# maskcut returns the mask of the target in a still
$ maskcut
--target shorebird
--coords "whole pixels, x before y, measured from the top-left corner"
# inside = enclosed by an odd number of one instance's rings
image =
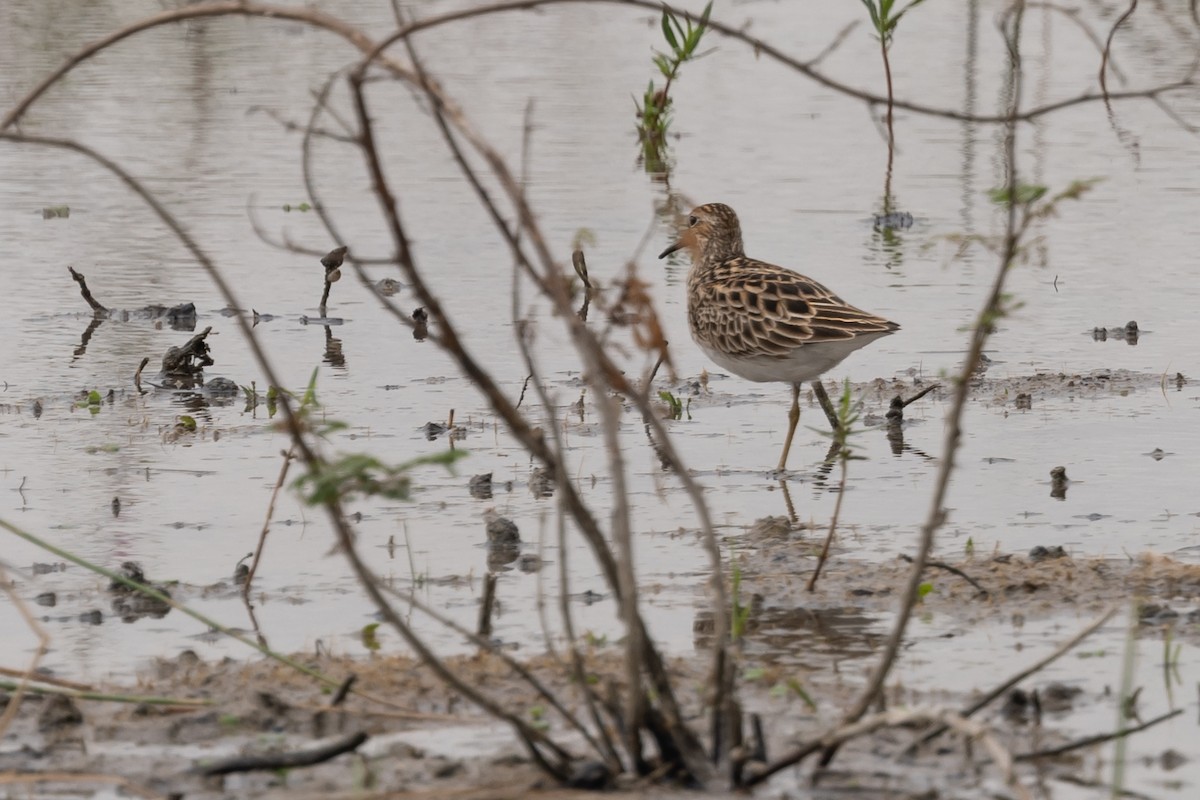
[[[900,328],[898,324],[850,305],[823,285],[794,271],[745,256],[738,217],[732,208],[716,202],[693,208],[677,241],[662,252],[659,259],[686,247],[693,259],[687,282],[688,318],[692,337],[713,362],[740,377],[757,382],[790,382],[793,396],[787,436],[777,470],[783,472],[800,414],[799,397],[802,382],[812,381],[813,390],[835,429],[839,423],[819,378],[859,348]]]

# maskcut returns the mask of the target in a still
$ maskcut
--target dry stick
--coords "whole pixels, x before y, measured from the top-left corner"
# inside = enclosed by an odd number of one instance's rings
[[[1068,8],[1051,2],[1032,2],[1026,2],[1026,8],[1043,8],[1060,14],[1075,24],[1096,49],[1097,53],[1103,55],[1105,51],[1105,45],[1098,36],[1079,16],[1077,9]],[[1110,55],[1108,59],[1108,63],[1113,72],[1124,84],[1127,80],[1125,74],[1120,70],[1116,62]]]
[[[285,482],[291,463],[295,457],[295,447],[280,452],[284,460],[276,483],[270,497],[264,522],[251,564],[243,585],[243,598],[248,602],[252,586],[269,531],[270,525],[278,495]]]
[[[13,584],[9,579],[6,567],[0,562],[0,583],[24,622],[37,639],[38,643],[28,665],[15,686],[11,688],[12,696],[8,699],[3,712],[0,716],[0,739],[4,735],[19,711],[25,694],[32,689],[29,682],[35,679],[35,674],[42,659],[49,649],[50,637],[32,614],[24,601],[15,590]]]
[[[565,284],[523,194],[504,161],[468,124],[462,112],[435,87],[410,45],[409,53],[419,74],[422,86],[431,100],[437,121],[449,148],[509,245],[517,262],[541,290],[556,303],[578,348],[581,338],[597,348],[594,336],[577,316],[571,314]],[[522,227],[528,234],[543,264],[544,276],[536,272],[458,146],[447,122],[447,117],[453,119],[455,127],[483,157],[518,211]],[[718,605],[717,618],[717,642],[725,641],[729,629],[719,551],[699,488],[684,468],[676,469],[696,508],[705,532],[706,546],[714,563],[713,577]],[[700,747],[690,732],[682,724],[677,702],[659,655],[653,648],[648,637],[643,637],[643,650],[649,672],[667,710],[671,726],[681,738],[682,749],[694,754]],[[606,577],[620,599],[616,566],[593,519],[569,482],[567,496],[574,517],[580,522],[581,530],[605,572]],[[626,386],[623,391],[635,401],[643,415],[661,435],[664,429],[650,408],[648,395],[630,392],[619,371],[600,351],[607,371]],[[728,680],[721,679],[724,670],[714,669],[714,683],[718,688],[718,700]],[[534,455],[545,462],[544,442],[537,440]],[[682,464],[667,441],[666,447],[678,467]],[[723,664],[722,647],[716,647],[714,659]],[[487,390],[497,411],[505,415],[496,405],[492,390]],[[516,435],[512,420],[505,418]],[[638,627],[645,628],[639,616]],[[523,420],[517,424],[527,428]]]
[[[519,409],[524,399],[532,374],[526,376],[517,402],[514,408]]]
[[[339,539],[352,566],[380,611],[406,641],[443,681],[499,719],[507,721],[522,739],[532,758],[548,773],[562,779],[567,778],[570,755],[542,733],[457,677],[436,657],[387,602],[375,584],[372,575],[357,555],[348,527],[344,523],[338,526]],[[399,219],[396,202],[383,173],[363,90],[364,72],[357,68],[350,76],[355,111],[360,129],[363,154],[374,190],[387,220],[400,263],[422,303],[435,318],[442,321],[440,339],[462,351],[453,327],[449,324],[440,304],[424,285],[416,268],[404,229]],[[536,744],[545,745],[560,762],[551,766]],[[337,517],[341,517],[340,500],[335,497],[328,504]]]
[[[598,700],[586,676],[582,656],[578,647],[570,610],[568,560],[565,527],[567,504],[564,498],[569,485],[565,470],[554,470],[554,477],[557,488],[556,509],[559,558],[559,602],[576,686],[584,694],[585,702],[603,747],[597,749],[615,775],[625,770],[624,766],[598,710]],[[519,302],[517,275],[513,274],[512,307],[518,345],[528,373],[526,385],[532,380],[544,410],[555,452],[563,453],[565,448],[555,406],[547,391],[533,359],[524,323],[515,320]],[[631,762],[640,762],[640,753],[630,753]]]
[[[366,565],[357,551],[352,535],[341,536],[342,532],[350,533],[347,525],[338,527],[339,545],[364,589],[383,617],[401,636],[416,655],[442,682],[497,719],[507,722],[521,739],[532,759],[545,771],[561,780],[568,778],[571,754],[557,744],[546,735],[503,707],[498,702],[458,676],[439,658],[430,649],[384,596],[380,579]],[[537,745],[543,745],[559,762],[551,765]],[[339,498],[334,497],[328,503],[339,515],[343,514]],[[410,602],[425,613],[434,615],[429,607],[421,608],[415,601],[415,597],[410,596]]]
[[[645,724],[649,703],[643,690],[641,666],[644,660],[643,649],[650,646],[647,632],[638,623],[638,589],[636,579],[624,461],[618,436],[620,403],[610,395],[598,369],[595,358],[584,372],[593,391],[596,405],[601,420],[613,489],[613,506],[611,516],[612,535],[617,548],[622,619],[626,629],[626,640],[624,644],[626,679],[628,683],[624,713],[626,724],[626,750],[631,753],[640,753],[640,730]],[[693,765],[687,766],[698,781],[704,775],[695,771]]]
[[[941,561],[927,560],[926,567],[941,569],[960,577],[966,581],[986,598],[990,593],[964,571],[952,565]],[[901,558],[909,563],[913,563],[912,557],[905,554],[901,554]]]
[[[43,540],[0,518],[0,527],[36,546],[87,570],[92,571],[166,605],[235,640],[328,686],[335,687],[339,685],[339,681],[284,655],[275,652],[237,633],[213,619],[194,610],[148,585],[137,582],[121,574],[87,561],[72,553]],[[388,705],[394,704],[364,695],[368,699]]]
[[[23,785],[35,785],[49,783],[72,784],[82,784],[88,789],[94,790],[98,784],[109,784],[149,800],[165,800],[169,797],[133,782],[123,776],[100,773],[58,772],[11,772],[0,773],[0,785],[6,786]]]
[[[610,3],[661,12],[662,5],[654,0],[514,0],[426,18],[413,23],[378,45],[357,29],[340,19],[310,9],[245,2],[202,3],[168,11],[140,20],[82,48],[23,96],[0,121],[0,133],[13,128],[36,101],[76,66],[129,36],[160,26],[196,18],[235,15],[302,22],[336,34],[374,59],[381,50],[414,32],[472,17],[563,3]],[[803,62],[737,28],[710,18],[707,26],[721,35],[741,42],[760,54],[789,67],[825,87],[870,104],[885,104],[887,99],[837,81],[813,68],[817,60]],[[902,100],[893,101],[894,107],[921,114],[966,122],[997,124],[1015,119],[1028,121],[1069,106],[1105,99],[1105,94],[1086,93],[1034,108],[1015,117],[996,115],[976,115],[949,109],[940,109]],[[1145,90],[1107,94],[1108,100],[1144,98],[1157,102],[1162,94],[1196,85],[1193,70],[1182,80]],[[1188,131],[1196,130],[1176,115],[1169,116]],[[391,64],[389,70],[411,76],[401,65]],[[1196,6],[1194,1],[1192,7],[1194,17]]]
[[[134,380],[135,386],[141,395],[148,393],[148,390],[143,390],[141,383],[141,376],[144,369],[150,361],[150,357],[144,357],[140,363],[135,373]]]
[[[44,684],[82,691],[94,691],[94,685],[72,681],[44,674],[39,674],[36,678],[37,682]],[[4,667],[0,667],[0,675],[16,678],[21,678],[29,675],[28,670],[20,670]]]
[[[354,751],[369,738],[368,734],[360,731],[321,747],[284,753],[273,753],[260,756],[240,756],[222,760],[194,768],[194,772],[209,777],[241,772],[282,770],[310,766],[322,763],[344,753]]]
[[[472,632],[449,617],[435,610],[419,599],[413,591],[404,592],[391,586],[381,584],[384,591],[404,601],[420,612],[463,637],[469,642],[498,657],[515,673],[542,697],[574,728],[596,749],[596,744],[588,730],[559,700],[555,694],[523,665],[505,651],[501,645]]]
[[[902,644],[906,628],[918,596],[925,566],[932,548],[936,532],[944,523],[946,515],[944,504],[962,435],[961,422],[969,392],[969,379],[977,366],[993,320],[1001,311],[1004,282],[1015,259],[1020,232],[1016,214],[1017,175],[1015,153],[1015,121],[1006,125],[1005,154],[1009,172],[1007,186],[1009,200],[1004,248],[1000,264],[987,299],[972,328],[970,345],[956,381],[953,401],[947,416],[943,458],[940,462],[929,513],[921,529],[921,537],[897,615],[881,656],[868,680],[866,687],[845,718],[849,724],[862,718],[883,686]],[[1021,12],[1018,4],[1013,38],[1010,42],[1012,96],[1010,100],[1010,117],[1015,120],[1019,104],[1021,80],[1020,58],[1017,43],[1019,39]],[[750,782],[756,783],[804,758],[808,754],[797,748],[769,766]],[[827,765],[837,750],[834,746],[825,751],[822,767]]]
[[[1043,669],[1063,655],[1075,648],[1085,639],[1109,621],[1116,612],[1114,607],[1089,624],[1073,637],[1045,657],[1011,676],[980,698],[959,712],[960,716],[968,718],[1000,697],[1026,678]],[[906,756],[914,754],[916,749],[944,733],[948,729],[944,726],[927,733],[914,742],[904,751]]]
[[[230,307],[240,307],[233,290],[212,261],[175,217],[136,179],[122,168],[93,149],[75,141],[0,132],[0,139],[56,147],[81,153],[107,169],[140,197],[180,241],[202,267]],[[0,526],[86,568],[96,569],[111,579],[121,582],[169,604],[272,658],[324,683],[338,685],[337,681],[282,655],[260,646],[199,614],[148,588],[140,586],[124,577],[82,561],[71,554],[34,539],[24,532],[0,519]],[[301,458],[311,470],[318,471],[323,463],[304,438],[304,430],[286,395],[281,395],[278,402],[283,412],[285,425]],[[270,385],[282,385],[245,315],[240,314],[234,317],[256,361],[264,372]],[[340,543],[352,542],[352,535],[339,503],[335,501],[325,506]],[[355,694],[376,703],[390,706],[394,704],[355,689]],[[450,676],[449,683],[457,689],[462,685]],[[535,759],[544,764],[540,753],[533,752]]]
[[[73,279],[78,283],[82,297],[89,305],[97,316],[109,314],[109,309],[102,305],[94,298],[89,289],[84,275],[78,272],[72,267],[68,265],[68,269]]]
[[[482,638],[490,638],[492,631],[492,617],[495,601],[495,591],[498,577],[493,573],[488,573],[484,578],[483,595],[480,607],[477,629],[477,635]]]
[[[1105,104],[1111,114],[1112,110],[1109,100],[1109,95],[1107,87],[1107,70],[1112,42],[1119,27],[1133,14],[1137,7],[1139,0],[1132,0],[1130,6],[1122,15],[1117,18],[1109,32],[1103,48],[1101,63],[1099,70],[1099,80]]]
[[[1175,709],[1134,727],[1121,729],[1113,732],[1085,737],[1054,747],[1015,755],[1014,760],[1020,762],[1055,757],[1083,748],[1123,738],[1131,734],[1141,731],[1182,714],[1184,709]]]
[[[436,120],[452,153],[508,243],[516,260],[535,283],[562,311],[572,337],[591,336],[579,318],[571,314],[565,286],[524,196],[503,159],[470,127],[460,109],[452,106],[423,70],[414,50],[410,46],[409,53],[420,76],[420,84],[432,102]],[[518,215],[544,266],[545,277],[536,272],[458,146],[447,122],[447,116],[453,119],[455,127],[484,158],[518,211]],[[448,336],[444,344],[457,359],[465,373],[477,383],[518,440],[538,459],[553,469],[558,460],[546,447],[543,438],[533,435],[528,425],[515,411],[491,379],[466,352],[457,338]],[[616,562],[609,550],[598,525],[572,485],[567,482],[565,495],[572,513],[620,602],[620,596]],[[691,733],[682,724],[682,716],[660,656],[652,646],[648,637],[644,637],[643,655],[647,660],[647,669],[667,710],[671,726],[681,738],[682,748],[694,754],[700,748]],[[439,308],[420,278],[402,259],[402,266],[413,282],[415,292]],[[649,403],[643,398],[638,401],[644,414],[648,413]],[[645,629],[639,615],[638,626]],[[398,226],[398,219],[392,219],[393,226]],[[693,497],[700,496],[697,488]],[[391,205],[394,218],[394,200]]]
[[[158,696],[128,695],[50,685],[27,685],[26,690],[29,694],[39,696],[49,696],[58,695],[74,699],[105,702],[126,703],[141,705],[167,706],[191,710],[214,705],[216,701],[205,699],[179,698]],[[13,691],[20,689],[21,682],[0,679],[0,690]],[[31,679],[39,683],[47,682],[45,678],[39,676]]]
[[[841,465],[841,478],[829,529],[816,565],[806,587],[809,592],[814,591],[821,571],[826,561],[836,529],[846,488],[848,467],[847,455],[842,452]]]
[[[415,32],[463,19],[511,11],[526,10],[548,5],[567,3],[607,3],[648,9],[661,13],[662,4],[651,0],[511,0],[430,17],[415,22],[391,35],[377,46],[376,51],[369,54],[369,61],[396,42]],[[842,83],[813,68],[813,62],[805,62],[787,55],[764,41],[748,35],[738,27],[722,23],[710,17],[706,27],[724,36],[739,41],[753,49],[756,55],[763,56],[787,66],[824,87],[870,104],[887,104],[887,98]],[[941,109],[903,100],[893,100],[893,107],[921,114],[965,122],[996,124],[1004,124],[1014,121],[1029,121],[1065,107],[1104,99],[1104,95],[1086,92],[1074,97],[1036,107],[1020,114],[990,115],[976,115],[949,109]],[[1154,98],[1167,92],[1196,85],[1192,71],[1182,80],[1145,90],[1108,94],[1109,99]],[[697,19],[695,15],[683,13],[687,19]]]
[[[1004,776],[1006,782],[1023,799],[1030,798],[1029,792],[1017,781],[1013,756],[983,724],[964,718],[954,711],[940,708],[918,708],[894,709],[864,717],[854,722],[848,722],[812,741],[801,745],[794,751],[800,754],[798,761],[819,751],[838,747],[847,742],[885,728],[904,727],[922,723],[939,723],[955,730],[970,738],[980,740]],[[776,772],[771,766],[763,770],[755,771],[744,782],[749,786],[755,785]]]

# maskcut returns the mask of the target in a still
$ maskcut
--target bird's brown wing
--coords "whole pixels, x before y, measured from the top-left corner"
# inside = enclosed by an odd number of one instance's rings
[[[733,259],[708,272],[689,287],[689,317],[694,335],[703,342],[733,356],[784,356],[806,344],[850,339],[860,335],[894,331],[899,325],[850,305],[821,284],[795,272],[751,259]]]

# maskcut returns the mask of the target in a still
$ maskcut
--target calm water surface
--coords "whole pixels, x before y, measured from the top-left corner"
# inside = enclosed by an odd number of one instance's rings
[[[287,21],[198,20],[141,34],[78,68],[24,118],[23,131],[79,138],[141,177],[216,259],[245,307],[278,316],[256,329],[288,387],[303,388],[315,366],[325,414],[350,426],[329,440],[329,453],[365,451],[396,461],[445,450],[421,431],[453,410],[468,432],[458,474],[422,468],[412,503],[358,502],[360,541],[377,571],[472,623],[486,561],[482,513],[492,506],[519,524],[528,552],[554,533],[553,503],[529,492],[530,461],[506,436],[474,388],[432,344],[415,342],[354,279],[337,283],[329,312],[345,322],[328,330],[299,321],[318,312],[320,266],[258,240],[247,217],[252,211],[272,233],[320,250],[334,246],[313,214],[282,209],[305,202],[298,137],[270,117],[305,122],[315,88],[358,55],[334,37]],[[114,308],[193,301],[214,333],[215,375],[266,385],[217,292],[188,254],[129,191],[89,161],[59,151],[0,145],[0,236],[7,307],[0,317],[0,515],[64,548],[108,566],[136,559],[153,580],[179,580],[175,594],[230,625],[250,625],[228,582],[235,563],[254,547],[286,442],[265,417],[234,404],[196,409],[172,394],[132,392],[133,369],[189,335],[143,322],[105,322],[77,354],[89,318],[65,267],[82,270],[101,301]],[[712,51],[685,68],[675,90],[674,188],[690,202],[725,201],[740,212],[749,254],[806,271],[856,304],[901,322],[902,331],[854,355],[829,378],[935,378],[957,367],[968,326],[991,282],[996,258],[978,247],[957,260],[949,236],[997,236],[1003,220],[985,190],[1004,182],[999,129],[897,111],[892,204],[916,219],[889,242],[870,225],[884,205],[886,154],[874,109],[824,88],[730,40],[711,38]],[[1146,100],[1115,105],[1116,133],[1098,103],[1075,106],[1020,128],[1022,179],[1060,189],[1078,178],[1104,181],[1032,230],[1034,259],[1010,278],[1014,307],[990,342],[991,377],[1117,369],[1152,375],[1200,375],[1195,255],[1200,249],[1200,152],[1196,138]],[[685,265],[652,260],[671,235],[653,213],[664,189],[638,169],[632,98],[646,85],[660,34],[651,13],[615,7],[567,7],[474,20],[421,35],[423,56],[484,135],[517,164],[526,107],[533,104],[529,191],[551,245],[565,262],[578,231],[590,230],[589,268],[604,283],[616,278],[650,229],[637,269],[651,285],[683,380],[712,368],[688,339],[684,311]],[[1015,412],[1011,397],[972,404],[940,550],[1023,551],[1037,544],[1062,544],[1076,554],[1117,556],[1149,549],[1195,560],[1200,514],[1200,390],[1142,382],[1134,392],[1095,399],[1035,395],[1032,411]],[[421,106],[405,87],[372,86],[372,111],[419,262],[472,349],[514,398],[526,377],[511,339],[511,261]],[[787,387],[751,384],[710,370],[710,396],[694,399],[689,418],[672,424],[677,445],[701,478],[722,533],[735,537],[759,516],[786,513],[783,495],[769,477],[785,427]],[[258,622],[275,649],[364,652],[358,632],[374,616],[332,544],[325,518],[284,494],[256,585]],[[27,567],[48,555],[9,537],[1,550],[25,598],[53,589],[58,606],[40,610],[54,643],[45,665],[73,675],[131,675],[147,657],[193,648],[210,658],[244,651],[207,637],[183,616],[91,627],[77,621],[103,582],[78,569],[34,579]],[[641,578],[652,629],[672,651],[688,652],[706,566],[685,496],[657,465],[634,416],[620,432],[631,470]],[[991,112],[1002,102],[1004,53],[994,25],[1001,2],[925,7],[907,19],[891,50],[897,95],[928,105]],[[892,558],[916,537],[940,453],[944,404],[933,399],[910,408],[909,449],[895,457],[879,429],[863,434],[841,519],[857,558]],[[41,3],[0,6],[0,95],[7,106],[82,44],[162,7],[157,3]],[[594,411],[568,409],[581,395],[577,361],[545,303],[526,297],[541,365],[552,384],[575,478],[603,516],[609,489]],[[1025,20],[1026,105],[1042,105],[1095,87],[1098,56],[1089,40],[1064,16],[1032,9]],[[387,256],[390,245],[356,149],[323,139],[315,144],[317,187],[357,254]],[[716,15],[808,59],[863,12],[857,3],[717,3]],[[1195,54],[1197,35],[1183,14],[1148,8],[1117,36],[1113,58],[1133,89],[1177,78]],[[801,517],[824,525],[836,497],[814,476],[826,449],[820,435],[802,426],[792,457],[791,493]],[[505,572],[496,635],[525,648],[541,647],[534,612],[539,576]],[[877,44],[860,24],[820,68],[847,84],[882,91]],[[321,7],[378,33],[391,27],[388,5],[327,2]],[[8,667],[24,661],[33,640],[5,600],[0,626]],[[617,635],[609,598],[578,607],[580,629]],[[1137,345],[1092,341],[1091,329],[1136,320],[1146,332]],[[602,581],[578,547],[572,590],[604,593]],[[1076,480],[1065,503],[1050,498],[1047,473],[1061,463]],[[196,415],[202,433],[171,443],[161,434],[183,413]],[[1200,93],[1171,95],[1169,104],[1183,119],[1200,126]],[[74,404],[80,389],[118,392],[94,415]],[[496,498],[472,500],[466,478],[493,472]],[[996,657],[1014,647],[1002,630],[978,645]],[[1105,31],[1118,10],[1101,6],[1090,22]],[[42,219],[42,207],[69,205],[69,219]],[[446,3],[410,3],[418,15],[444,11]],[[462,646],[449,635],[430,631],[446,650]],[[343,86],[332,105],[351,117]],[[1186,650],[1183,667],[1196,673],[1197,652]],[[378,265],[372,279],[399,275]]]

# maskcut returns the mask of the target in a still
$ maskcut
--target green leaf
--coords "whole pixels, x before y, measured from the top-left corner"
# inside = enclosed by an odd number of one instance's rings
[[[934,587],[931,582],[922,582],[918,588],[918,600],[922,601],[929,593],[933,591]]]
[[[376,622],[365,625],[361,630],[361,639],[364,647],[370,651],[374,652],[380,650],[380,643],[378,639],[377,633],[380,623]]]
[[[675,35],[671,28],[670,22],[671,20],[669,12],[664,7],[661,23],[664,36],[667,42],[674,50],[678,50],[679,45]]]
[[[102,397],[97,390],[92,390],[88,393],[87,400],[87,404],[90,406],[99,406],[102,401]]]
[[[913,1],[898,14],[897,14],[892,23],[893,28],[905,14],[909,11],[921,4],[925,0],[913,0]]]
[[[194,432],[197,428],[196,420],[191,415],[181,415],[178,420],[178,425],[188,432]]]
[[[320,408],[316,393],[316,385],[318,372],[319,368],[314,368],[305,392],[301,401],[301,409]]]
[[[1046,186],[1029,184],[1019,184],[1016,188],[1015,197],[1018,204],[1029,204],[1035,202],[1044,196],[1048,190]],[[1000,205],[1006,205],[1010,203],[1010,192],[1009,187],[1005,186],[988,190],[989,199],[993,202]]]
[[[763,667],[752,667],[744,670],[743,675],[743,679],[748,682],[751,682],[760,680],[765,676],[766,672]]]
[[[876,31],[881,35],[883,35],[884,31],[880,18],[875,5],[874,0],[861,0],[869,13],[872,24]]]
[[[788,678],[785,682],[788,688],[801,699],[810,711],[817,711],[817,705],[809,694],[795,678]]]

